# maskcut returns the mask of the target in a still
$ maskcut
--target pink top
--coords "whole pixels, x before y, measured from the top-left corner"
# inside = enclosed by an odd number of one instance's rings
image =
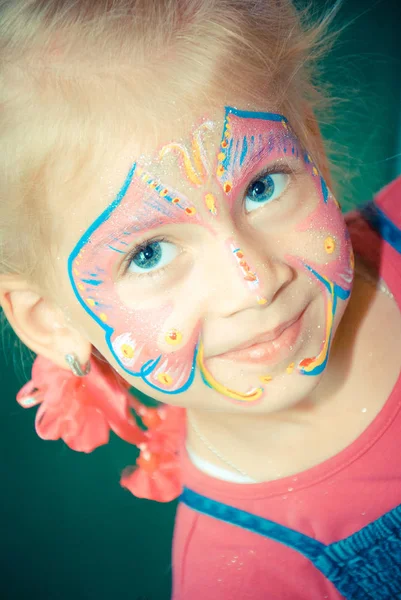
[[[297,475],[264,483],[240,484],[219,480],[200,471],[192,464],[184,449],[182,453],[183,480],[185,487],[202,496],[264,518],[291,529],[327,545],[352,535],[401,504],[401,461],[397,459],[401,450],[401,374],[384,407],[370,425],[352,444],[333,457]],[[173,600],[241,600],[252,599],[305,600],[355,598],[401,598],[397,591],[368,594],[369,582],[361,593],[343,591],[359,585],[357,574],[354,584],[335,584],[305,555],[283,543],[212,516],[189,506],[184,499],[178,506],[173,548]],[[347,217],[355,251],[376,266],[401,308],[401,177],[384,189],[362,213],[371,226],[356,211]],[[390,580],[401,580],[401,540],[398,548],[400,563],[392,562]],[[374,561],[368,558],[362,568],[369,569]],[[373,226],[380,231],[386,242],[373,230]],[[387,567],[376,567],[376,574],[383,569],[383,574]],[[387,589],[383,583],[379,590]]]

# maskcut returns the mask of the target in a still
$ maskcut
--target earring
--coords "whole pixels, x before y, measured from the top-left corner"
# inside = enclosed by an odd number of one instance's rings
[[[90,372],[91,366],[90,360],[86,363],[83,367],[79,362],[75,354],[65,354],[65,359],[71,370],[74,376],[78,377],[82,377],[86,376]]]

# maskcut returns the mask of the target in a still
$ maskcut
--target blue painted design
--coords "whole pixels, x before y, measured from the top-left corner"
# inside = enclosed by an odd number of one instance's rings
[[[125,252],[121,250],[119,250],[109,245],[107,247],[113,251],[114,251],[121,254],[125,254]]]
[[[348,600],[392,600],[401,599],[401,504],[349,537],[328,545],[300,532],[259,516],[222,503],[185,488],[181,497],[181,502],[193,510],[210,517],[247,530],[289,547],[306,557],[337,589]]]
[[[247,138],[245,135],[243,138],[241,155],[240,156],[240,165],[241,167],[247,154],[248,149],[248,145]]]
[[[236,109],[231,107],[226,106],[225,109],[226,116],[232,114],[240,118],[257,119],[275,121],[283,121],[286,123],[288,122],[286,118],[279,114],[267,112],[261,112],[245,111]]]
[[[82,249],[89,241],[94,232],[99,228],[101,224],[108,220],[114,211],[120,204],[125,196],[135,174],[137,166],[135,162],[128,174],[122,187],[114,200],[101,214],[81,237],[68,259],[68,273],[71,286],[79,302],[83,308],[105,332],[105,339],[110,352],[124,371],[133,376],[140,377],[151,387],[168,395],[178,394],[186,390],[192,384],[195,374],[197,352],[197,348],[195,349],[193,361],[191,368],[190,376],[185,384],[178,389],[173,391],[169,391],[164,388],[158,387],[148,380],[149,375],[155,370],[161,358],[161,356],[144,364],[138,372],[133,372],[124,367],[115,352],[111,342],[111,338],[114,332],[113,328],[99,318],[82,299],[73,277],[73,264],[79,253]],[[89,285],[97,286],[101,284],[102,280],[81,280]],[[126,235],[131,234],[127,231]]]
[[[327,204],[328,196],[328,189],[323,177],[320,176],[322,191],[324,203]]]
[[[239,140],[236,140],[235,147],[233,162],[234,165],[236,165],[238,158],[240,142]]]
[[[249,151],[252,156],[253,152],[255,144],[255,139],[253,134],[250,139],[250,142]]]
[[[352,289],[346,290],[335,283],[322,276],[310,266],[304,263],[304,267],[310,271],[326,288],[332,299],[332,319],[334,320],[337,307],[337,299],[346,300],[350,295]],[[326,355],[324,360],[321,364],[317,364],[315,368],[310,371],[306,371],[300,367],[300,371],[303,375],[312,376],[316,376],[322,373],[326,368],[329,357],[332,339],[332,328],[331,326]]]
[[[102,280],[90,279],[81,279],[82,282],[88,285],[95,286],[97,286],[103,283],[103,281]]]
[[[378,232],[381,237],[399,253],[401,254],[401,231],[377,205],[372,202],[366,206],[361,211],[362,215],[372,228]],[[401,201],[400,203],[400,212],[401,210]]]

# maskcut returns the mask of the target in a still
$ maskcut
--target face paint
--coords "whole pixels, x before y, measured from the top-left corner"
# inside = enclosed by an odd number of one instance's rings
[[[218,213],[217,206],[217,202],[215,196],[211,193],[206,193],[204,199],[206,208],[209,212],[211,214],[216,217]]]
[[[166,223],[201,223],[194,208],[183,196],[156,180],[135,164],[116,199],[102,214],[81,238],[69,260],[69,271],[72,285],[80,303],[105,332],[107,345],[120,367],[133,376],[139,377],[150,386],[167,394],[176,393],[187,389],[194,378],[199,326],[195,326],[193,331],[188,336],[181,332],[177,322],[171,323],[172,308],[169,304],[139,309],[130,309],[121,301],[115,285],[116,262],[120,260],[137,236]]]
[[[199,187],[204,184],[209,174],[209,166],[203,142],[203,134],[207,131],[212,131],[214,126],[211,121],[206,121],[195,130],[192,136],[192,141],[191,148],[192,152],[191,156],[184,144],[173,142],[164,146],[160,152],[159,157],[161,159],[171,152],[176,152],[179,157],[181,170],[183,174],[195,187]]]
[[[320,200],[312,214],[302,223],[297,227],[297,231],[304,232],[314,230],[328,233],[323,237],[321,250],[322,262],[326,259],[324,267],[316,262],[304,262],[302,266],[318,284],[322,291],[325,303],[325,333],[320,352],[317,356],[305,358],[298,364],[298,371],[305,375],[320,375],[326,367],[333,336],[333,327],[339,299],[344,301],[348,299],[352,288],[354,264],[353,253],[349,235],[345,227],[339,204],[330,193],[323,179],[320,175],[310,156],[306,154],[305,162],[319,192]]]
[[[227,398],[234,400],[241,403],[254,403],[261,398],[263,391],[262,387],[252,388],[249,392],[241,393],[231,389],[218,382],[207,368],[204,361],[203,346],[202,341],[200,344],[197,363],[203,380],[206,385],[212,389],[213,389]]]
[[[268,302],[261,294],[260,287],[260,281],[256,273],[252,270],[244,256],[244,252],[237,245],[233,239],[227,241],[228,248],[230,252],[234,257],[240,273],[241,277],[250,291],[256,294],[257,303],[262,305]]]
[[[243,186],[245,182],[250,180],[254,174],[258,172],[262,164],[282,159],[289,155],[296,158],[300,155],[301,149],[299,142],[289,126],[287,121],[283,116],[272,113],[242,111],[227,107],[219,153],[217,157],[216,175],[221,186],[228,199],[230,206],[234,203],[236,190]]]
[[[246,404],[253,404],[262,398],[265,389],[257,384],[244,394],[232,389],[217,380],[206,366],[201,338],[202,316],[194,309],[190,329],[187,322],[183,325],[172,301],[159,303],[150,296],[148,305],[131,308],[120,298],[116,284],[116,265],[127,256],[128,250],[136,240],[164,225],[208,226],[201,212],[186,197],[135,164],[115,200],[100,216],[82,237],[69,258],[69,274],[73,289],[83,307],[104,331],[107,345],[118,364],[125,372],[140,379],[154,389],[167,394],[178,394],[188,389],[193,382],[197,365],[204,383],[228,399]],[[297,372],[305,374],[317,374],[322,371],[327,361],[333,323],[338,298],[345,299],[349,293],[352,277],[350,245],[342,239],[339,209],[309,156],[305,154],[285,118],[271,113],[253,113],[227,108],[220,147],[216,159],[216,181],[222,188],[229,208],[232,209],[241,189],[268,163],[280,161],[289,156],[303,161],[314,182],[318,203],[317,208],[299,227],[299,232],[328,230],[322,243],[322,259],[317,262],[301,260],[295,256],[289,256],[288,261],[309,274],[321,287],[327,300],[325,338],[322,350],[317,357],[304,359],[298,366]],[[204,186],[209,176],[209,165],[203,143],[203,134],[214,126],[207,120],[193,133],[190,153],[184,144],[172,143],[164,146],[160,154],[161,159],[171,152],[178,153],[181,169],[186,179],[196,187]],[[228,244],[239,274],[261,305],[268,303],[261,292],[260,280],[233,239]],[[203,196],[205,217],[216,217],[218,210],[216,196],[208,191]],[[269,384],[273,377],[266,373],[258,378],[264,384]],[[285,367],[288,375],[295,370],[295,362]]]

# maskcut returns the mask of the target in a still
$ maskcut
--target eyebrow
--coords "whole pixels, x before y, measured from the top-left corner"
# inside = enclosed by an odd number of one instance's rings
[[[250,177],[251,174],[260,169],[260,163],[264,162],[268,157],[270,150],[266,147],[268,146],[264,146],[252,154],[251,153],[248,159],[248,163],[243,169],[240,173],[239,179],[242,181]],[[283,155],[278,158],[276,157],[275,159],[268,163],[267,167],[276,168],[282,164],[284,158],[289,165],[292,159],[295,160],[299,160],[300,151],[299,150],[296,154],[292,153],[283,153]],[[300,147],[297,148],[300,150]]]

